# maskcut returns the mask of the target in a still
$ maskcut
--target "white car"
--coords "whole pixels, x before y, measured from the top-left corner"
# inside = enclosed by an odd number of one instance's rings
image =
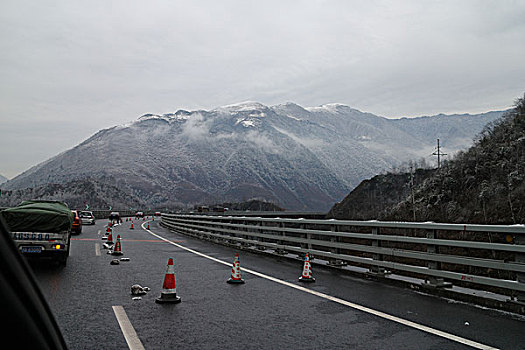
[[[92,212],[90,211],[78,211],[78,214],[82,222],[82,224],[86,224],[95,225],[96,221],[96,220]]]

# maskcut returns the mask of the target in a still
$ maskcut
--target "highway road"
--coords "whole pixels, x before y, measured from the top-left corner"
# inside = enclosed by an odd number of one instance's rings
[[[316,283],[305,285],[297,281],[302,271],[302,263],[240,251],[241,268],[246,284],[232,285],[225,282],[230,276],[235,249],[202,241],[169,231],[159,225],[160,218],[149,222],[150,230],[145,229],[146,221],[134,221],[134,229],[130,230],[130,223],[125,221],[114,229],[114,237],[121,235],[123,256],[130,259],[115,266],[109,263],[115,256],[106,254],[101,238],[106,220],[99,220],[95,226],[84,226],[82,234],[74,236],[67,266],[63,268],[44,263],[31,262],[35,275],[64,335],[70,349],[169,349],[222,349],[226,348],[257,349],[294,348],[311,349],[459,349],[480,348],[525,349],[525,317],[451,301],[409,290],[340,274],[336,271],[313,267]],[[171,256],[174,260],[177,283],[177,295],[183,299],[180,304],[155,304],[161,292],[167,261]],[[129,288],[134,284],[150,287],[150,291],[139,300],[134,300]]]

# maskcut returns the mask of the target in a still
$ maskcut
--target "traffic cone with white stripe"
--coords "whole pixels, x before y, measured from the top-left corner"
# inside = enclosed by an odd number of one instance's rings
[[[147,229],[149,230],[150,229],[149,224],[148,222],[147,224]]]
[[[234,284],[242,284],[246,282],[241,278],[240,264],[239,257],[239,253],[236,253],[235,256],[233,264],[231,273],[231,277],[227,280],[227,283]]]
[[[173,259],[169,257],[168,261],[167,268],[160,297],[155,300],[156,303],[181,303],[181,298],[176,295],[176,276],[174,270],[174,266]]]
[[[114,243],[112,239],[112,230],[110,230],[112,229],[108,230],[107,238],[106,240],[106,244],[111,245]]]
[[[117,235],[117,239],[113,250],[111,253],[113,255],[123,255],[122,248],[121,249],[120,235]]]
[[[134,229],[133,224],[133,222],[131,222],[130,228],[131,230]]]
[[[309,257],[309,253],[307,251],[304,261],[303,272],[301,277],[299,277],[299,281],[303,282],[307,282],[312,283],[310,282],[315,282],[315,278],[312,276],[312,272],[311,265]]]

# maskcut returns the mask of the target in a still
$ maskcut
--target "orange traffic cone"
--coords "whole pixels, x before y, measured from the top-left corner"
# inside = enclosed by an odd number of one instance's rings
[[[155,302],[160,303],[181,303],[181,298],[176,295],[176,276],[174,270],[173,258],[169,258],[168,261],[167,268],[160,297],[155,300]]]
[[[114,247],[113,251],[110,253],[113,255],[123,255],[122,248],[121,249],[120,235],[118,235],[117,238],[117,240]]]
[[[246,282],[241,278],[240,264],[239,257],[239,253],[236,253],[235,256],[233,264],[231,273],[231,277],[227,280],[227,283],[234,284],[242,284]]]
[[[108,232],[110,232],[110,231],[109,227],[104,233],[102,237],[100,238],[103,240],[107,240],[108,236]]]
[[[309,253],[307,252],[305,257],[304,262],[303,272],[301,277],[299,277],[299,281],[304,282],[315,282],[315,278],[312,276],[312,272],[311,265],[309,257]]]
[[[109,229],[106,241],[107,244],[113,244],[112,235],[112,231],[110,230]]]
[[[150,229],[149,224],[148,222],[147,227],[148,231]]]
[[[133,222],[131,222],[130,229],[134,229],[133,224]]]

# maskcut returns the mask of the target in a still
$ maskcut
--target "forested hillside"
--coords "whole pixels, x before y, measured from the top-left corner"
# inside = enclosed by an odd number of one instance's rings
[[[476,138],[473,146],[466,151],[458,153],[454,159],[447,162],[420,183],[414,185],[413,198],[409,186],[409,173],[403,176],[390,174],[386,175],[390,180],[381,180],[374,178],[377,185],[374,191],[361,191],[365,183],[361,184],[341,203],[332,208],[331,213],[333,217],[349,219],[371,219],[413,221],[415,216],[416,221],[454,222],[496,224],[513,224],[525,222],[525,96],[516,101],[515,107],[499,119],[488,124]],[[377,208],[374,216],[369,212],[366,218],[351,208],[369,208],[369,193],[385,193],[387,198],[381,198],[386,203],[391,203],[385,208]],[[391,188],[394,181],[398,184]]]
[[[411,195],[412,181],[414,186],[420,184],[434,172],[434,169],[420,169],[415,170],[412,178],[411,173],[392,173],[377,175],[370,179],[362,181],[347,197],[333,207],[328,214],[329,218],[360,220],[371,220],[380,218],[388,215],[392,207],[403,201]]]

